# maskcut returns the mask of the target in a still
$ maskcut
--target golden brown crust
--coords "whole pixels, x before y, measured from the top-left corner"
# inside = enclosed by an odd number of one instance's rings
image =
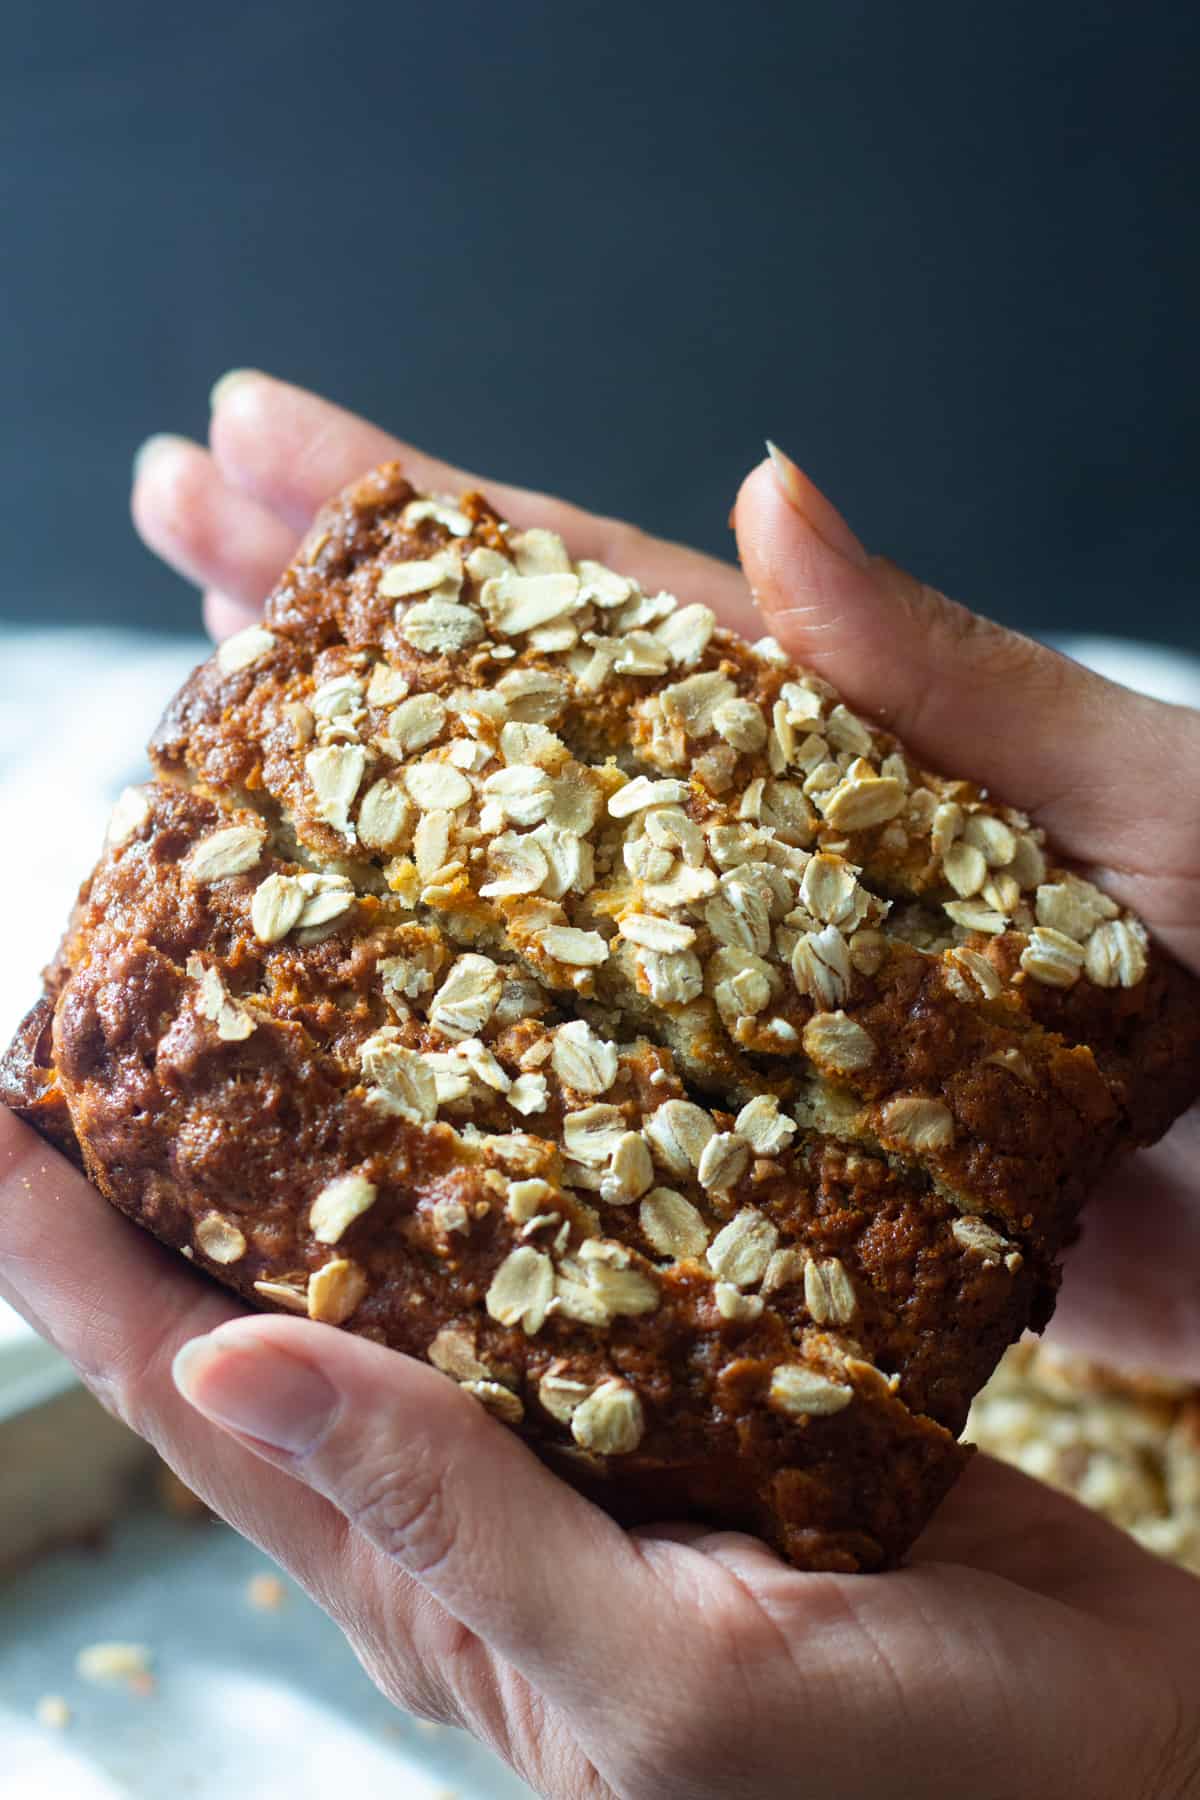
[[[479,498],[428,504],[389,467],[327,508],[256,626],[199,668],[170,707],[152,746],[160,779],[126,796],[52,974],[53,1047],[43,1013],[7,1066],[7,1098],[47,1128],[69,1116],[91,1178],[118,1206],[253,1302],[307,1312],[434,1361],[621,1517],[682,1511],[759,1530],[803,1567],[878,1567],[896,1561],[962,1466],[954,1435],[1005,1344],[1051,1311],[1060,1250],[1090,1183],[1114,1155],[1160,1130],[1198,1084],[1194,984],[1094,887],[1047,865],[1037,832],[970,786],[930,775],[767,645],[756,650],[595,564],[572,565],[551,533],[511,534]]]
[[[54,1071],[51,1039],[54,1013],[53,999],[47,993],[34,1004],[21,1023],[0,1064],[0,1102],[16,1110],[48,1140],[80,1167],[84,1164],[68,1108]]]

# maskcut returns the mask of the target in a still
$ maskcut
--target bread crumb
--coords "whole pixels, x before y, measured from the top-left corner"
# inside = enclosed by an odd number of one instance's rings
[[[252,1577],[246,1584],[245,1595],[248,1604],[257,1610],[268,1611],[277,1611],[285,1604],[286,1592],[283,1582],[273,1574],[261,1573]]]
[[[135,1678],[147,1678],[151,1654],[147,1647],[139,1644],[114,1641],[96,1643],[80,1650],[76,1659],[76,1671],[81,1678],[93,1683],[125,1681],[132,1684]]]
[[[53,1729],[63,1729],[68,1725],[72,1716],[70,1708],[62,1695],[47,1694],[38,1701],[36,1709],[36,1716],[40,1724]]]

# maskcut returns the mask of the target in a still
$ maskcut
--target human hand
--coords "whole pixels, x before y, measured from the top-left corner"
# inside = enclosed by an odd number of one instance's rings
[[[0,1216],[0,1278],[19,1305],[79,1363],[88,1379],[233,1523],[281,1559],[337,1618],[379,1685],[402,1705],[469,1725],[549,1795],[890,1795],[1189,1794],[1200,1779],[1200,1708],[1192,1669],[1199,1608],[1191,1578],[1154,1562],[1106,1525],[1021,1477],[979,1458],[920,1543],[908,1569],[881,1578],[795,1574],[749,1538],[675,1527],[627,1536],[541,1468],[523,1446],[432,1370],[350,1336],[294,1319],[241,1318],[238,1306],[125,1223],[39,1141],[6,1120]],[[973,718],[1005,699],[1011,739],[1028,753],[1010,785],[1067,848],[1068,831],[1125,870],[1124,881],[1153,882],[1088,813],[1072,815],[1038,723],[1047,705],[1072,742],[1107,707],[1106,739],[1131,733],[1142,791],[1162,790],[1152,748],[1177,763],[1198,753],[1195,720],[1135,701],[1056,662],[1022,672],[1009,638],[970,626],[900,576],[865,563],[807,488],[798,514],[765,469],[750,478],[738,509],[746,567],[781,639],[867,710],[882,710],[870,682],[887,682],[892,722],[929,754],[1006,788],[962,723],[922,717],[932,699],[909,674],[897,623],[942,639],[938,682],[969,668]],[[226,389],[213,423],[217,459],[161,448],[143,463],[135,504],[147,535],[202,578],[235,588],[270,501],[276,566],[314,501],[371,463],[398,452],[423,484],[455,487],[460,479],[309,398],[260,379]],[[558,524],[578,554],[594,554],[686,593],[746,604],[734,570],[491,487],[512,517]],[[1187,954],[1186,887],[1180,893],[1122,892]],[[1154,830],[1106,771],[1128,839]],[[876,667],[869,638],[884,604],[889,664]],[[219,1329],[182,1359],[180,1400],[168,1370],[180,1344]],[[1163,834],[1148,867],[1187,867]],[[1090,791],[1072,763],[1063,785]]]

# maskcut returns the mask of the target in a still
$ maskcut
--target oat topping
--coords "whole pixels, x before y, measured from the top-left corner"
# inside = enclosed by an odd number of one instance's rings
[[[485,635],[483,621],[473,609],[448,599],[432,599],[411,605],[404,614],[400,629],[401,636],[416,649],[431,655],[452,654],[467,649]]]
[[[311,1275],[307,1289],[307,1311],[310,1318],[320,1322],[336,1325],[343,1324],[352,1316],[367,1293],[367,1279],[363,1270],[352,1260],[339,1258],[325,1264]]]
[[[980,898],[979,900],[947,902],[944,910],[951,920],[968,931],[992,935],[997,935],[1005,930],[1007,921],[1004,913]]]
[[[771,1157],[787,1150],[797,1130],[795,1122],[780,1111],[778,1099],[771,1095],[758,1095],[746,1104],[737,1115],[735,1126],[738,1136],[747,1142],[757,1155]]]
[[[606,961],[609,953],[607,944],[600,933],[568,927],[548,926],[537,933],[537,940],[548,955],[565,964],[581,967],[594,967]]]
[[[852,974],[849,950],[846,940],[834,925],[829,925],[818,931],[803,932],[796,940],[791,959],[792,973],[799,991],[813,1000],[819,1007],[832,1008],[840,1006],[849,996]]]
[[[710,1115],[697,1105],[686,1101],[668,1100],[654,1112],[646,1122],[645,1133],[650,1143],[654,1158],[672,1175],[685,1176],[698,1169],[705,1148],[716,1132],[716,1127]]]
[[[401,844],[410,825],[413,809],[404,791],[393,780],[382,778],[372,784],[364,795],[360,804],[357,825],[357,837],[366,848],[387,851],[395,849]]]
[[[442,526],[454,537],[466,537],[472,534],[472,523],[470,518],[456,508],[451,501],[435,499],[421,499],[409,503],[403,510],[402,521],[406,528],[412,530],[428,519]]]
[[[600,1103],[589,1106],[567,1115],[563,1125],[563,1141],[569,1155],[584,1164],[607,1165],[626,1131],[626,1122],[620,1109],[614,1105]]]
[[[199,1248],[209,1259],[222,1265],[237,1263],[245,1255],[248,1247],[244,1234],[233,1222],[220,1213],[213,1211],[203,1216],[197,1223],[195,1229],[196,1242]]]
[[[714,1134],[704,1146],[697,1168],[697,1177],[702,1187],[717,1193],[727,1193],[736,1186],[748,1169],[751,1153],[749,1144],[736,1133],[723,1132]]]
[[[604,1327],[620,1316],[634,1317],[655,1311],[659,1304],[659,1291],[653,1280],[631,1263],[630,1252],[621,1244],[608,1240],[588,1239],[581,1244],[577,1255],[564,1256],[559,1264],[555,1287],[555,1300],[563,1315],[582,1324]]]
[[[203,964],[199,957],[193,955],[188,961],[187,972],[199,985],[197,1005],[201,1016],[216,1025],[218,1038],[224,1042],[244,1042],[254,1031],[257,1025],[251,1014],[230,996],[217,969]]]
[[[1134,917],[1103,922],[1094,929],[1086,945],[1084,967],[1089,978],[1100,987],[1134,987],[1145,977],[1148,966],[1148,940],[1144,927]]]
[[[815,1013],[806,1024],[802,1036],[804,1051],[816,1063],[842,1074],[868,1068],[875,1059],[876,1051],[874,1041],[866,1030],[840,1011]]]
[[[629,1454],[638,1448],[644,1432],[644,1417],[641,1402],[635,1390],[622,1381],[613,1379],[603,1382],[572,1410],[570,1417],[571,1433],[576,1442],[585,1449],[604,1455]]]
[[[110,814],[106,829],[106,843],[115,848],[126,844],[149,819],[151,808],[149,796],[143,788],[128,785],[122,791]]]
[[[796,1417],[823,1417],[839,1412],[849,1405],[853,1397],[853,1390],[849,1387],[832,1381],[814,1370],[799,1364],[782,1364],[772,1372],[769,1394],[770,1404],[780,1411]]]
[[[857,1304],[853,1286],[842,1262],[836,1256],[824,1260],[812,1259],[806,1263],[804,1273],[805,1303],[814,1321],[820,1325],[846,1325],[853,1319]]]
[[[538,1397],[543,1407],[556,1420],[565,1424],[569,1423],[574,1413],[591,1391],[588,1383],[571,1377],[553,1366],[541,1378],[538,1389]]]
[[[362,745],[327,745],[307,753],[305,767],[316,798],[318,815],[352,845],[356,842],[356,833],[349,816],[349,809],[358,791],[366,767],[366,753]]]
[[[972,1216],[964,1216],[953,1221],[951,1227],[952,1237],[963,1250],[979,1255],[987,1263],[1004,1262],[1013,1273],[1021,1266],[1022,1259],[1009,1242],[980,1219]]]
[[[216,652],[217,663],[222,673],[228,675],[238,673],[259,663],[275,645],[275,635],[263,625],[251,625],[225,639]]]
[[[1032,931],[1028,944],[1021,954],[1020,963],[1024,970],[1046,985],[1063,988],[1070,987],[1079,979],[1085,957],[1085,947],[1060,931],[1039,925]]]
[[[524,1417],[524,1405],[519,1396],[503,1385],[490,1379],[469,1379],[460,1383],[462,1390],[471,1395],[491,1414],[510,1426],[520,1424]]]
[[[470,1380],[493,1380],[492,1371],[476,1355],[476,1331],[457,1325],[448,1325],[440,1329],[426,1349],[426,1357],[432,1365],[461,1383]]]
[[[488,1411],[575,1460],[643,1452],[647,1471],[671,1466],[662,1428],[686,1411],[701,1446],[719,1418],[733,1465],[777,1445],[781,1467],[810,1468],[849,1427],[809,1426],[860,1399],[864,1432],[879,1430],[878,1464],[961,1424],[966,1374],[933,1372],[925,1289],[970,1308],[980,1362],[1046,1279],[1044,1221],[995,1156],[995,1118],[1037,1107],[1103,1111],[1102,1074],[1056,1062],[1087,988],[1136,988],[1151,967],[1145,929],[1092,883],[1049,862],[1037,829],[972,783],[934,775],[766,639],[751,648],[722,630],[711,611],[572,553],[558,533],[498,522],[478,495],[416,499],[406,487],[398,504],[330,528],[338,544],[294,602],[226,644],[204,677],[203,727],[167,726],[172,805],[201,829],[144,833],[166,784],[130,791],[112,826],[110,864],[131,882],[171,881],[194,952],[182,980],[165,973],[159,1047],[136,1076],[182,1097],[173,1131],[181,1169],[209,1152],[186,1110],[201,1061],[239,1108],[265,1094],[263,1141],[295,1138],[298,1160],[287,1228],[214,1179],[188,1217],[189,1246],[249,1298],[417,1349]],[[247,1139],[247,1178],[262,1183],[262,1146]],[[320,606],[320,633],[292,626],[308,606]],[[1019,1174],[1042,1152],[1017,1146],[1009,1160]],[[298,1104],[312,1083],[319,1119]]]
[[[717,1234],[707,1251],[707,1264],[721,1279],[739,1287],[751,1286],[762,1280],[780,1236],[776,1228],[765,1216],[754,1209],[748,1208],[740,1212]]]
[[[253,1284],[255,1291],[265,1300],[274,1305],[294,1313],[307,1314],[308,1306],[306,1286],[290,1281],[256,1280]]]
[[[265,836],[264,827],[256,823],[226,827],[211,834],[198,842],[185,860],[185,869],[192,880],[198,883],[210,883],[244,873],[255,867],[262,857]]]
[[[619,1140],[613,1151],[607,1171],[601,1181],[600,1195],[609,1205],[630,1205],[649,1189],[654,1179],[651,1155],[645,1138],[638,1132],[626,1132]]]
[[[954,1117],[945,1104],[934,1099],[917,1097],[900,1097],[887,1102],[882,1109],[882,1121],[886,1134],[907,1149],[914,1151],[937,1150],[947,1147],[954,1139]]]
[[[502,982],[500,969],[486,956],[469,953],[458,958],[451,967],[430,1007],[429,1020],[448,1038],[456,1040],[474,1037],[490,1018],[500,997]]]
[[[551,1062],[555,1072],[564,1085],[587,1094],[598,1095],[607,1092],[616,1079],[618,1068],[617,1047],[597,1037],[585,1020],[574,1020],[558,1028],[554,1035]]]
[[[396,1027],[385,1027],[361,1044],[359,1055],[368,1104],[380,1111],[416,1123],[430,1122],[436,1117],[438,1101],[436,1076],[424,1057],[396,1041]]]
[[[327,1184],[316,1197],[310,1209],[309,1226],[316,1241],[330,1245],[338,1243],[347,1228],[373,1205],[377,1197],[377,1190],[374,1184],[358,1172],[350,1172]]]
[[[555,1290],[554,1266],[549,1256],[525,1244],[510,1252],[496,1271],[486,1296],[487,1311],[492,1318],[505,1325],[521,1325],[527,1335],[533,1336],[541,1330]]]
[[[742,1324],[751,1324],[761,1317],[765,1309],[765,1302],[761,1296],[742,1293],[736,1286],[724,1281],[716,1281],[713,1291],[717,1309],[723,1319]]]
[[[512,1084],[507,1095],[508,1102],[516,1111],[525,1116],[536,1114],[545,1110],[548,1103],[548,1086],[545,1076],[535,1071],[521,1074]]]
[[[295,877],[276,873],[268,877],[256,888],[251,905],[251,920],[255,935],[262,943],[269,944],[281,940],[294,928],[315,928],[337,920],[354,905],[356,894],[347,878],[335,875],[305,873]]]
[[[673,1259],[698,1258],[708,1246],[709,1232],[701,1213],[687,1198],[676,1191],[665,1187],[655,1187],[641,1202],[638,1215],[642,1231],[656,1250],[665,1257]]]
[[[1004,988],[998,974],[986,957],[967,947],[957,947],[945,952],[946,976],[958,997],[968,1004],[974,1004],[979,997],[989,1000],[998,999]]]

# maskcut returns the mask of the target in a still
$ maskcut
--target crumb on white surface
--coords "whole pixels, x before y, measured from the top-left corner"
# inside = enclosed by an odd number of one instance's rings
[[[286,1597],[286,1591],[282,1581],[277,1575],[266,1573],[259,1573],[250,1578],[246,1585],[245,1596],[248,1603],[252,1608],[262,1611],[278,1611],[284,1604]]]
[[[76,1660],[76,1672],[82,1679],[99,1684],[123,1681],[131,1683],[138,1680],[140,1691],[147,1691],[144,1684],[149,1675],[152,1654],[146,1645],[118,1641],[96,1642],[79,1650]]]
[[[36,1717],[43,1726],[58,1730],[64,1729],[69,1723],[72,1716],[70,1707],[64,1698],[57,1694],[46,1694],[37,1702]]]

